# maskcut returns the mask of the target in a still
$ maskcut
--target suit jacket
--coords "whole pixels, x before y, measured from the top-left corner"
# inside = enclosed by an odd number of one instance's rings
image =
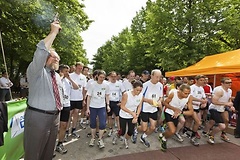
[[[240,91],[237,91],[237,93],[233,103],[235,108],[239,113],[240,109]]]
[[[1,147],[4,143],[4,140],[3,133],[8,131],[8,115],[7,104],[3,102],[0,102],[0,145]]]

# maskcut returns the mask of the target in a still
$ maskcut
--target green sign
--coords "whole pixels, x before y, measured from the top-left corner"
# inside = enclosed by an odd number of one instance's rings
[[[5,132],[4,135],[4,145],[2,146],[0,146],[0,160],[18,160],[24,155],[23,142],[23,133],[20,134],[13,138],[11,138],[11,130],[10,126],[12,118],[18,113],[22,112],[26,109],[27,105],[26,104],[26,100],[20,100],[18,101],[8,102],[7,107],[8,105],[8,132]]]

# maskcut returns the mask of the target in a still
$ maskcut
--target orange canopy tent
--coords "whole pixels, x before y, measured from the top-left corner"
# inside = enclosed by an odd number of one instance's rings
[[[195,64],[186,68],[180,70],[168,72],[165,73],[166,77],[175,76],[192,76],[201,74],[202,75],[209,75],[209,77],[215,77],[210,79],[214,84],[214,86],[220,84],[220,78],[226,76],[231,78],[233,82],[232,89],[233,89],[233,93],[235,96],[236,91],[240,89],[240,49],[237,50],[231,51],[223,53],[204,57],[204,58]]]

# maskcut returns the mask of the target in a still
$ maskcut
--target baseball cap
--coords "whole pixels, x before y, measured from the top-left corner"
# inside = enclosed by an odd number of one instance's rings
[[[148,75],[150,74],[149,71],[145,70],[141,73],[143,74]]]

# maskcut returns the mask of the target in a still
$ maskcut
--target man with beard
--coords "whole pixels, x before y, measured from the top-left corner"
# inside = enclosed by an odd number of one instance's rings
[[[27,160],[40,160],[42,159],[47,160],[51,160],[53,155],[57,135],[59,120],[59,113],[62,108],[62,102],[63,98],[62,91],[62,85],[60,77],[54,70],[58,70],[60,58],[58,54],[51,48],[51,46],[58,33],[61,28],[58,21],[54,21],[51,25],[51,30],[47,37],[43,40],[42,40],[37,44],[37,48],[34,54],[33,60],[30,64],[27,69],[27,74],[29,85],[29,89],[28,106],[25,112],[24,131],[24,148],[25,152],[24,159]]]

